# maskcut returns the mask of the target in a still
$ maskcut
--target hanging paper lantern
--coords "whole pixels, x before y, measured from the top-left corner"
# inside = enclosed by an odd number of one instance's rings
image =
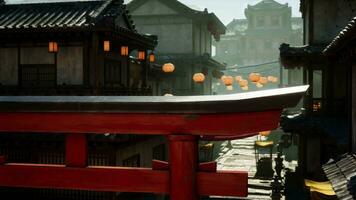
[[[193,76],[193,78],[194,82],[199,83],[203,83],[205,79],[205,75],[202,73],[195,73]]]
[[[58,43],[56,42],[49,42],[48,47],[48,52],[53,53],[57,53],[58,51]]]
[[[267,79],[269,82],[272,82],[274,78],[274,76],[268,76]]]
[[[263,85],[267,84],[268,83],[268,79],[265,77],[260,77],[259,81],[258,82]]]
[[[243,79],[242,76],[235,76],[236,83],[237,82],[238,82]]]
[[[232,91],[234,89],[232,85],[228,85],[227,87],[226,85],[226,88],[228,91]]]
[[[105,52],[109,52],[111,48],[110,45],[111,47],[110,42],[111,41],[106,41],[108,40],[104,41],[103,42],[103,49]]]
[[[232,76],[228,76],[224,75],[225,76],[221,76],[223,77],[221,78],[225,85],[228,86],[232,85],[234,81],[233,77]]]
[[[240,87],[244,87],[248,86],[248,81],[243,79],[239,81],[239,83]]]
[[[275,76],[271,82],[273,83],[277,83],[278,82],[278,78],[276,77]]]
[[[127,46],[121,46],[121,56],[128,56],[129,54],[129,47]]]
[[[167,63],[162,66],[162,71],[166,73],[170,73],[174,71],[175,70],[175,66],[171,63]]]
[[[259,73],[250,73],[249,76],[249,80],[253,82],[258,82],[261,76]]]

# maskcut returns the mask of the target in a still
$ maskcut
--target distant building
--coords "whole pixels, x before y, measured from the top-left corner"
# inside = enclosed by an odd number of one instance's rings
[[[303,27],[302,18],[291,17],[291,8],[286,4],[281,4],[273,0],[263,0],[255,5],[249,5],[245,10],[246,19],[235,19],[227,25],[227,33],[221,37],[221,41],[214,43],[216,51],[215,59],[221,62],[227,63],[228,66],[232,66],[236,65],[240,67],[272,62],[272,64],[267,64],[242,70],[239,70],[242,75],[246,75],[252,71],[269,73],[278,77],[280,72],[278,60],[279,54],[278,48],[281,43],[287,42],[296,45],[302,45]],[[285,79],[284,84],[290,84]],[[284,78],[288,77],[286,71]]]
[[[211,85],[213,77],[217,70],[224,68],[224,66],[211,58],[213,37],[216,41],[220,39],[220,35],[225,33],[225,27],[220,20],[216,17],[214,13],[210,13],[206,10],[202,11],[194,10],[176,0],[133,0],[128,5],[139,32],[157,35],[159,43],[155,52],[159,66],[165,63],[170,62],[176,66],[176,71],[172,74],[168,76],[156,71],[153,77],[153,81],[162,80],[153,88],[157,95],[161,95],[171,91],[174,95],[211,94]],[[192,81],[193,74],[199,72],[204,73],[206,78],[203,84],[197,84]]]

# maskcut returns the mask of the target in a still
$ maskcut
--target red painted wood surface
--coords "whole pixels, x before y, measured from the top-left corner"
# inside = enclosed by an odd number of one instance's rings
[[[169,194],[169,171],[158,171],[145,168],[102,167],[73,168],[60,165],[26,164],[13,164],[0,165],[0,186],[15,187],[42,188],[71,189],[99,191],[130,192],[162,193]],[[242,197],[247,196],[247,172],[218,172],[217,173],[201,172],[197,172],[197,193],[200,195],[213,195],[236,196]]]
[[[198,191],[199,195],[208,196],[208,195],[227,196],[246,197],[248,194],[248,176],[247,172],[225,171],[218,171],[217,173],[209,172],[202,172],[198,173],[198,178],[197,176],[198,184]]]
[[[85,134],[66,134],[66,153],[65,151],[66,166],[71,167],[86,167],[87,165],[88,155],[87,139]]]
[[[156,160],[152,160],[152,169],[155,170],[169,170],[169,163],[165,161]]]
[[[281,110],[275,110],[273,111],[227,114],[214,114],[192,115],[166,114],[132,114],[98,113],[0,113],[0,132],[30,132],[51,133],[55,132],[62,133],[101,133],[126,134],[130,133],[135,134],[153,134],[166,135],[174,133],[180,133],[198,135],[215,135],[234,136],[239,135],[250,136],[260,131],[269,130],[277,128],[281,112]]]
[[[169,141],[169,152],[170,174],[170,200],[198,200],[197,180],[198,152],[198,144],[196,136],[188,135],[172,135],[168,137]]]
[[[169,171],[156,171],[145,168],[134,168],[112,167],[96,167],[78,168],[66,167],[62,165],[51,165],[29,164],[6,164],[4,165],[0,165],[0,185],[3,186],[18,187],[41,188],[71,189],[101,191],[130,192],[169,193]]]
[[[216,172],[217,170],[217,163],[214,161],[210,162],[200,163],[199,164],[198,168],[200,172]]]

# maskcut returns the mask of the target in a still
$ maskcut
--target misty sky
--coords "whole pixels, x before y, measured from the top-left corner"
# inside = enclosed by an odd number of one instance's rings
[[[198,7],[202,9],[207,8],[208,8],[209,12],[214,12],[221,20],[224,24],[227,24],[235,18],[237,19],[241,18],[245,18],[244,11],[248,4],[253,5],[261,1],[262,0],[178,0],[188,5],[193,5]],[[299,11],[299,4],[300,0],[276,0],[277,2],[282,3],[288,3],[292,8],[292,15],[300,17],[301,15]]]
[[[181,2],[194,8],[203,10],[204,8],[208,8],[209,12],[213,12],[219,17],[221,21],[225,24],[229,23],[232,19],[245,18],[244,14],[244,10],[248,4],[253,5],[257,3],[262,0],[179,0]],[[300,0],[276,0],[277,2],[282,3],[288,3],[292,8],[292,16],[301,16],[299,9],[299,4]],[[9,3],[35,2],[55,1],[57,2],[62,0],[5,0]],[[126,3],[131,0],[125,0]],[[74,0],[68,0],[73,2]]]

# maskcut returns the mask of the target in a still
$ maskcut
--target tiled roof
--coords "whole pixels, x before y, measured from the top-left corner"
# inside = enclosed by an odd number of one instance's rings
[[[333,40],[324,50],[323,52],[326,54],[334,53],[336,51],[348,44],[349,40],[355,39],[356,37],[355,35],[356,31],[356,17],[354,17],[349,23]]]
[[[177,0],[157,0],[167,5],[173,9],[179,11],[179,13],[185,16],[190,17],[193,19],[202,20],[200,19],[206,20],[208,21],[210,26],[209,30],[214,36],[216,40],[219,40],[221,34],[225,34],[226,30],[225,26],[216,15],[212,12],[209,13],[207,9],[203,11],[195,10],[182,3]],[[131,12],[135,10],[150,0],[132,0],[127,6]]]
[[[125,8],[121,0],[113,0],[101,1],[95,0],[97,1],[84,1],[70,2],[38,3],[16,4],[7,4],[0,6],[0,29],[24,29],[33,28],[60,28],[64,27],[68,28],[94,26],[99,19],[107,15],[111,15],[114,7],[118,15],[125,11]]]
[[[341,200],[351,200],[356,198],[356,159],[355,154],[345,154],[337,160],[326,163],[328,164],[323,165],[323,169],[327,177],[330,181],[337,196]]]
[[[248,7],[250,9],[275,9],[284,8],[288,7],[288,4],[281,4],[273,0],[262,0],[262,1],[256,4],[251,6],[250,4]]]

